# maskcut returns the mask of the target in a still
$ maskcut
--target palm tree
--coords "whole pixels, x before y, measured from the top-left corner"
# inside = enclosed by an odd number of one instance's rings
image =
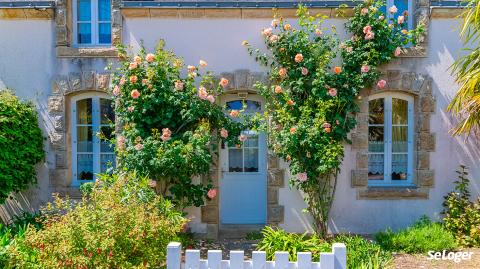
[[[460,36],[464,39],[464,43],[467,48],[468,54],[456,60],[452,67],[452,71],[455,76],[455,80],[461,86],[449,105],[448,109],[459,121],[457,125],[452,130],[453,135],[467,134],[468,135],[473,134],[478,135],[480,132],[480,46],[479,42],[480,36],[480,0],[470,0],[467,9],[462,15],[464,20],[460,30]]]

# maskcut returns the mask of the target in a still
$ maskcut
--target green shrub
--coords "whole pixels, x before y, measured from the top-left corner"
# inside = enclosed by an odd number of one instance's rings
[[[0,203],[4,202],[12,192],[16,192],[24,190],[36,181],[35,165],[43,159],[45,154],[43,150],[43,140],[42,133],[38,125],[37,113],[34,105],[29,102],[21,102],[11,91],[5,90],[0,90],[0,172]]]
[[[62,199],[57,196],[53,204],[49,204],[42,209],[43,217],[43,228],[39,230],[31,226],[27,229],[24,239],[16,241],[10,249],[11,266],[18,268],[132,268],[161,267],[165,261],[167,244],[176,238],[176,234],[181,230],[185,221],[179,212],[174,211],[171,203],[157,196],[148,187],[146,180],[136,179],[129,175],[114,175],[113,177],[103,176],[95,185],[91,193],[78,203],[74,203],[68,199]]]
[[[425,254],[431,250],[435,251],[452,250],[457,247],[454,237],[449,231],[445,229],[443,225],[439,223],[432,223],[427,217],[423,217],[413,225],[413,226],[395,233],[392,230],[388,229],[375,235],[375,238],[382,248],[389,251],[409,253],[421,253]]]
[[[386,251],[381,248],[381,246],[372,241],[357,235],[339,235],[334,238],[333,241],[334,242],[344,243],[347,248],[347,268],[385,268],[389,264],[392,259],[391,253]]]
[[[446,196],[443,204],[444,208],[443,215],[444,213],[444,221],[446,229],[453,233],[457,241],[460,245],[469,247],[474,246],[480,246],[480,196],[476,201],[472,202],[470,200],[469,183],[467,167],[462,165],[458,171],[456,171],[458,175],[458,180],[454,182],[455,186],[455,191],[451,192]]]

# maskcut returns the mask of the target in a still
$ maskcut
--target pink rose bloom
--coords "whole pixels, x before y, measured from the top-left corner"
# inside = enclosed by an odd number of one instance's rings
[[[217,191],[214,189],[210,189],[207,193],[207,197],[211,199],[215,198],[217,194]]]
[[[281,77],[285,77],[287,73],[287,72],[286,68],[280,68],[278,72],[278,73]]]
[[[134,106],[130,106],[127,108],[129,112],[133,112],[135,108]]]
[[[134,62],[138,64],[141,64],[142,60],[140,56],[139,58],[138,54],[137,56],[134,56]]]
[[[120,93],[120,89],[118,85],[116,85],[113,90],[112,92],[114,96],[118,96]]]
[[[292,28],[290,24],[285,24],[284,26],[284,30],[287,31],[291,30],[291,28]]]
[[[353,48],[349,46],[350,47],[346,47],[346,51],[347,53],[351,53],[353,50]]]
[[[239,139],[241,142],[245,142],[247,140],[247,136],[243,134],[242,133],[239,137]]]
[[[218,83],[224,88],[226,88],[229,82],[228,79],[224,78],[221,78],[220,82]]]
[[[361,11],[361,15],[365,15],[368,14],[368,10],[369,12],[368,8],[362,8]]]
[[[205,100],[206,100],[206,99],[208,95],[208,94],[205,88],[204,87],[200,87],[198,91],[198,95],[200,99]]]
[[[148,83],[148,79],[142,79],[142,85],[147,85]]]
[[[171,131],[167,128],[163,128],[162,131],[162,135],[161,137],[162,141],[166,141],[170,140],[171,136]]]
[[[129,79],[131,83],[136,83],[138,81],[138,77],[135,75],[131,75]]]
[[[363,65],[361,68],[361,72],[364,73],[365,73],[369,72],[370,68],[368,65]]]
[[[237,110],[231,110],[230,114],[229,115],[234,118],[238,117],[239,113],[239,111]]]
[[[262,31],[262,35],[267,37],[271,35],[273,30],[271,29],[273,28],[267,28]]]
[[[384,20],[385,17],[382,15],[380,15],[379,18],[379,20]]]
[[[297,174],[297,177],[300,182],[305,182],[308,178],[308,177],[307,173],[304,172],[302,173]]]
[[[135,89],[131,91],[131,97],[135,99],[139,98],[140,94],[141,93],[137,90]]]
[[[212,95],[208,95],[206,99],[211,103],[213,104],[215,101],[215,97]]]
[[[297,130],[297,128],[295,127],[291,127],[290,129],[290,133],[293,134],[295,134]]]
[[[271,37],[270,35],[269,41],[272,43],[276,42],[278,40],[278,36],[276,35],[272,35]]]
[[[385,87],[387,83],[386,81],[382,79],[383,80],[378,81],[377,86],[377,87],[381,89],[385,88]]]
[[[365,40],[372,40],[373,39],[375,35],[374,36],[374,32],[368,32],[365,36]]]
[[[138,67],[136,66],[138,66],[136,62],[133,62],[129,64],[129,69],[132,70],[136,68]]]
[[[324,128],[330,128],[331,126],[331,124],[327,122],[324,122],[322,126]]]
[[[135,145],[135,149],[138,151],[142,150],[144,148],[143,144],[139,143]]]
[[[117,146],[119,150],[124,150],[126,147],[125,142],[126,140],[124,136],[119,136],[117,139]]]
[[[397,12],[398,10],[396,6],[394,4],[393,6],[389,8],[389,12],[392,13],[392,14]]]
[[[299,63],[303,61],[303,55],[301,54],[296,54],[295,59],[294,58],[295,62]]]
[[[175,88],[175,89],[179,91],[183,90],[184,84],[181,80],[177,80],[174,82]]]
[[[315,33],[318,37],[319,36],[323,33],[322,32],[321,30],[317,28],[315,31]]]
[[[328,94],[332,97],[335,97],[337,94],[337,89],[335,88],[331,88],[328,90]]]
[[[223,127],[220,131],[220,136],[225,139],[228,137],[228,131],[224,128]]]
[[[282,93],[282,89],[281,86],[277,85],[274,90],[275,93],[278,94]]]
[[[397,57],[401,54],[401,48],[399,47],[397,47],[394,52],[394,56]]]
[[[122,85],[124,85],[126,81],[124,77],[121,77],[119,84]]]
[[[273,19],[271,22],[271,27],[277,27],[279,25],[280,21],[277,19]]]
[[[363,33],[366,34],[369,32],[371,32],[371,28],[372,29],[370,25],[368,25],[363,28]]]
[[[199,64],[201,67],[206,67],[207,66],[207,62],[203,60],[201,60],[200,59]]]
[[[405,20],[405,17],[403,16],[398,16],[397,20],[398,24],[403,24]]]
[[[308,74],[308,69],[304,67],[302,67],[301,72],[303,76],[304,74],[304,76]]]
[[[154,56],[155,58],[154,54],[150,53],[146,55],[145,59],[148,63],[152,63],[154,60]]]
[[[195,72],[196,71],[196,67],[191,65],[188,65],[187,68],[188,72],[191,73]]]

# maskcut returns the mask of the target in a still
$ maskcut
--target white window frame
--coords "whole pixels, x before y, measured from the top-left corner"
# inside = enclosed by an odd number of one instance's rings
[[[100,99],[113,99],[107,95],[97,94],[91,94],[87,93],[75,96],[71,98],[71,129],[72,173],[72,186],[79,186],[83,183],[96,181],[97,176],[96,175],[101,172],[101,162],[100,164],[101,147],[100,138],[96,134],[100,132],[102,126],[110,126],[106,124],[101,124],[100,105]],[[77,123],[77,102],[86,99],[92,99],[92,144],[93,142],[92,152],[82,152],[82,154],[93,154],[93,180],[78,180],[77,173],[77,155],[77,126],[79,126]],[[106,155],[110,153],[102,153]]]
[[[408,14],[407,21],[409,30],[414,28],[413,21],[414,14],[413,13],[413,2],[412,0],[408,0],[408,10],[407,8]],[[386,3],[386,13],[387,17],[389,20],[393,18],[394,18],[394,14],[391,14],[388,10],[390,7],[394,5],[394,0],[387,0]],[[403,10],[401,11],[398,12],[403,12]]]
[[[384,92],[383,93],[379,93],[369,96],[369,102],[376,99],[384,98],[384,153],[384,180],[368,180],[368,186],[414,186],[413,179],[413,166],[414,156],[413,157],[414,148],[414,97],[408,94]],[[407,128],[408,143],[407,150],[407,180],[392,180],[392,147],[392,99],[394,98],[404,100],[408,102]],[[379,154],[377,153],[368,151],[368,154]],[[372,125],[368,124],[369,128]]]
[[[108,47],[112,45],[111,41],[108,43],[99,43],[99,32],[98,28],[100,23],[110,23],[111,25],[111,21],[99,21],[98,16],[99,18],[98,11],[98,0],[91,0],[91,18],[90,22],[91,26],[91,43],[87,44],[88,43],[78,43],[78,20],[77,15],[78,17],[78,0],[72,0],[73,28],[73,43],[75,47]],[[111,11],[111,0],[110,1],[110,13]]]

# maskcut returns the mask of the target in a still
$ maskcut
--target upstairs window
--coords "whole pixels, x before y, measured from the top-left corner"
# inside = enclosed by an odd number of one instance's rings
[[[407,23],[408,27],[407,29],[409,30],[414,28],[413,25],[413,1],[411,0],[386,0],[386,6],[381,7],[381,11],[386,14],[386,18],[390,19],[394,18],[396,22],[398,17],[399,16],[404,16],[404,12],[408,12],[408,16],[404,19]],[[398,11],[394,14],[392,14],[387,10],[394,5],[397,7]]]
[[[400,94],[382,93],[370,97],[369,104],[368,150],[368,173],[369,185],[374,186],[400,186],[411,185],[413,180],[413,99],[411,96]]]
[[[74,18],[74,44],[81,46],[94,46],[111,45],[111,4],[110,0],[73,0]]]

